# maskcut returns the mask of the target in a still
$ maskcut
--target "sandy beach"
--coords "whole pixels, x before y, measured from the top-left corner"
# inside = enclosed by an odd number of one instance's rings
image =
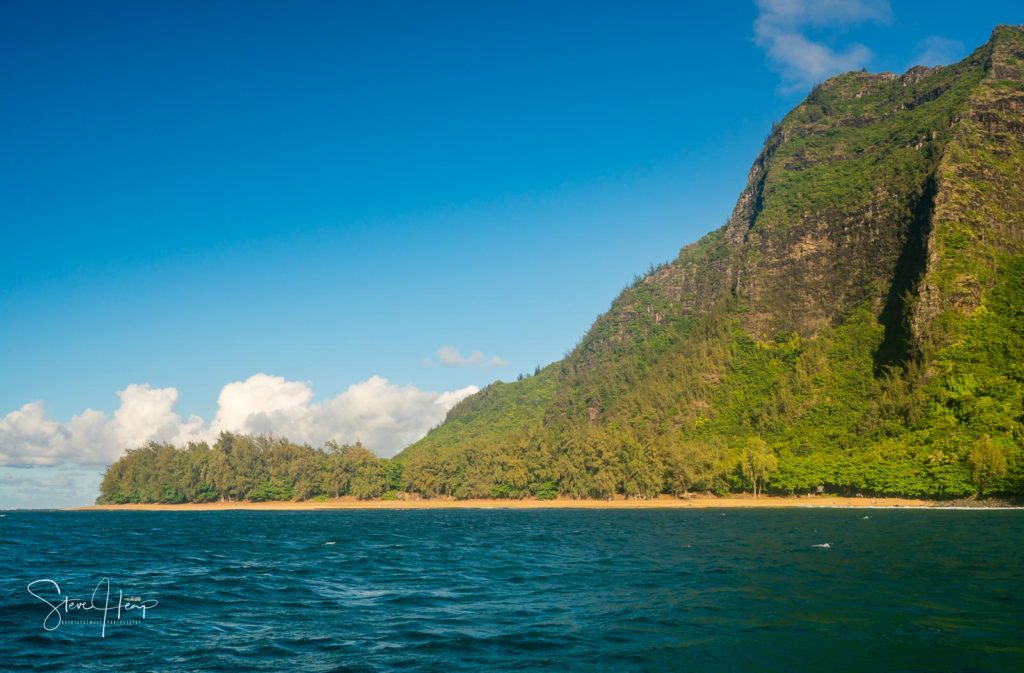
[[[106,511],[129,510],[175,511],[268,510],[319,510],[342,509],[362,510],[373,509],[403,510],[412,509],[454,509],[473,508],[496,509],[542,509],[553,508],[576,509],[725,508],[809,508],[820,507],[857,508],[906,508],[949,507],[949,502],[896,498],[842,497],[830,496],[777,497],[769,496],[756,498],[738,495],[729,497],[695,496],[688,498],[676,498],[668,496],[645,500],[618,498],[610,500],[583,500],[564,498],[550,500],[466,499],[360,500],[348,497],[323,500],[255,502],[244,501],[179,504],[149,504],[95,505],[73,509],[81,511]]]

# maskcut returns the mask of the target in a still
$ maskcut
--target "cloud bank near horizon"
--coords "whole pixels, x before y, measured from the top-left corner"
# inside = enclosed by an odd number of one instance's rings
[[[117,393],[121,403],[112,416],[89,408],[64,423],[48,417],[43,402],[30,402],[0,418],[0,467],[48,467],[59,466],[102,467],[115,461],[125,450],[154,441],[181,445],[191,441],[213,441],[221,431],[274,434],[317,447],[332,439],[345,443],[358,439],[381,456],[391,456],[441,422],[452,405],[478,390],[475,385],[448,392],[423,391],[411,385],[399,386],[378,375],[351,385],[336,397],[317,403],[310,384],[258,373],[245,380],[229,383],[220,392],[216,414],[210,424],[194,414],[185,420],[173,410],[179,396],[176,387],[158,388],[133,383]]]

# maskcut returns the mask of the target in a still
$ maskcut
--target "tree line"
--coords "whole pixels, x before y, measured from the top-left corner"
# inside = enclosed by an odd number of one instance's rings
[[[320,497],[354,496],[360,498],[382,497],[401,488],[401,466],[393,461],[379,458],[360,443],[342,445],[331,441],[319,449],[293,443],[284,438],[261,435],[241,435],[224,432],[212,446],[205,442],[191,443],[183,447],[154,442],[129,451],[107,469],[102,481],[98,504],[150,503],[173,503],[227,501],[305,500]]]
[[[278,436],[222,434],[212,446],[202,441],[181,447],[156,442],[129,451],[107,469],[101,484],[100,504],[153,503],[199,503],[221,501],[313,500],[345,496],[392,499],[408,493],[430,498],[525,498],[552,499],[559,496],[606,499],[618,494],[631,498],[652,498],[664,493],[680,497],[695,491],[722,495],[735,492],[787,494],[818,491],[820,472],[806,470],[806,466],[783,451],[782,456],[761,437],[751,435],[736,446],[681,444],[671,447],[643,447],[624,433],[595,430],[582,438],[573,438],[555,447],[525,435],[505,446],[447,453],[421,452],[404,459],[381,459],[360,443],[342,445],[331,441],[319,448],[296,444]],[[973,488],[952,496],[1005,493],[1010,464],[1007,451],[986,434],[971,447],[964,470]],[[862,491],[870,495],[930,495],[870,486],[870,481],[844,489],[849,494]],[[835,491],[834,481],[827,481],[828,491]]]

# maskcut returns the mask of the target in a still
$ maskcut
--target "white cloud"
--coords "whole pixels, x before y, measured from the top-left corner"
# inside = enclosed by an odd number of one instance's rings
[[[919,65],[928,66],[945,65],[958,60],[965,54],[965,48],[963,42],[938,36],[930,36],[917,43],[915,55],[909,66]]]
[[[109,462],[118,456],[119,449],[114,449],[117,439],[113,424],[104,414],[88,409],[66,423],[60,423],[46,417],[45,409],[41,402],[30,402],[0,419],[0,465],[36,466],[53,465],[67,462],[72,455],[78,464],[97,465]]]
[[[311,403],[313,392],[306,384],[288,381],[282,378],[256,374],[245,381],[226,385],[219,398],[219,413],[213,425],[213,432],[224,430],[282,435],[292,440],[318,446],[331,439],[349,443],[357,438],[380,455],[389,456],[421,437],[432,427],[443,420],[448,410],[457,402],[478,390],[476,385],[445,393],[422,391],[411,385],[400,386],[378,376],[349,386],[344,392],[319,404]]]
[[[225,384],[218,399],[218,409],[212,423],[206,424],[202,418],[193,415],[186,421],[172,410],[179,395],[175,388],[154,388],[147,385],[130,385],[118,393],[120,405],[111,417],[89,408],[65,423],[48,418],[42,402],[31,402],[0,418],[0,466],[28,467],[69,465],[102,467],[114,461],[126,449],[154,441],[168,441],[179,445],[189,441],[214,440],[220,431],[272,433],[317,446],[331,439],[346,443],[358,438],[380,455],[389,456],[420,437],[441,421],[454,404],[478,390],[475,385],[449,392],[422,391],[411,385],[400,386],[378,376],[352,385],[338,396],[316,404],[309,384],[257,373],[244,381]]]
[[[119,443],[128,447],[138,446],[149,441],[163,441],[175,443],[182,443],[201,438],[204,433],[204,424],[202,419],[196,416],[191,416],[186,423],[173,410],[179,394],[175,388],[153,388],[148,385],[131,384],[117,394],[122,402],[114,414],[111,424],[111,428]]]
[[[806,29],[857,24],[869,21],[885,23],[891,21],[892,15],[888,0],[757,0],[759,13],[754,25],[756,44],[765,50],[770,60],[783,78],[783,91],[789,92],[803,88],[841,72],[862,68],[872,57],[871,51],[862,44],[852,43],[838,50],[809,38],[805,33]]]
[[[239,429],[248,427],[254,418],[263,419],[300,417],[304,415],[313,397],[313,391],[307,383],[288,381],[280,377],[258,373],[241,382],[233,382],[224,386],[218,398],[218,411],[213,423],[215,431]]]
[[[487,357],[480,351],[475,351],[466,357],[454,346],[443,346],[436,351],[439,360],[425,360],[424,363],[430,366],[492,368],[508,366],[508,361],[498,356]]]

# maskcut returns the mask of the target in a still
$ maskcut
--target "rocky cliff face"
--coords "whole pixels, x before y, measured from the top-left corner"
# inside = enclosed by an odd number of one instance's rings
[[[821,84],[773,130],[749,172],[747,183],[725,228],[683,251],[677,260],[643,279],[644,292],[627,291],[603,319],[617,323],[612,340],[625,338],[631,324],[646,317],[659,324],[669,316],[700,316],[729,296],[747,307],[741,324],[759,340],[787,330],[809,337],[840,322],[851,307],[869,301],[890,333],[887,361],[899,361],[916,353],[929,332],[925,326],[947,307],[966,312],[977,306],[984,284],[993,280],[965,275],[941,281],[943,250],[953,229],[966,230],[969,236],[1016,253],[1021,249],[1019,164],[1011,160],[1020,146],[1024,121],[1024,28],[998,27],[990,42],[959,64],[943,68],[914,67],[904,75],[848,73]],[[998,187],[1003,197],[984,208],[970,196],[980,183]],[[596,329],[584,341],[584,349],[602,351],[603,330]],[[905,294],[921,295],[912,310]]]
[[[1021,156],[1024,139],[1024,27],[997,27],[989,44],[978,51],[984,59],[984,75],[954,115],[949,142],[936,170],[937,193],[924,240],[924,258],[921,281],[914,289],[919,299],[910,317],[913,339],[939,348],[950,340],[939,324],[944,314],[953,313],[946,321],[971,314],[980,306],[985,290],[995,282],[1002,256],[1024,252],[1024,195]]]
[[[782,437],[781,421],[810,423],[828,407],[828,423],[846,423],[849,438],[896,413],[879,401],[874,412],[857,407],[856,396],[890,395],[878,386],[898,387],[913,399],[939,371],[945,349],[962,340],[1014,258],[1024,253],[1024,27],[1000,26],[989,41],[959,64],[936,68],[915,67],[903,75],[850,73],[825,81],[771,130],[726,226],[683,249],[675,261],[653,271],[622,293],[565,360],[520,383],[492,387],[452,411],[451,421],[408,450],[405,457],[426,451],[456,451],[501,439],[482,425],[539,437],[538,444],[558,447],[581,428],[624,428],[643,444],[666,445],[752,433]],[[919,401],[904,404],[902,425],[920,417]],[[848,390],[858,390],[842,408],[832,408]],[[834,349],[847,338],[854,340],[841,357]]]

